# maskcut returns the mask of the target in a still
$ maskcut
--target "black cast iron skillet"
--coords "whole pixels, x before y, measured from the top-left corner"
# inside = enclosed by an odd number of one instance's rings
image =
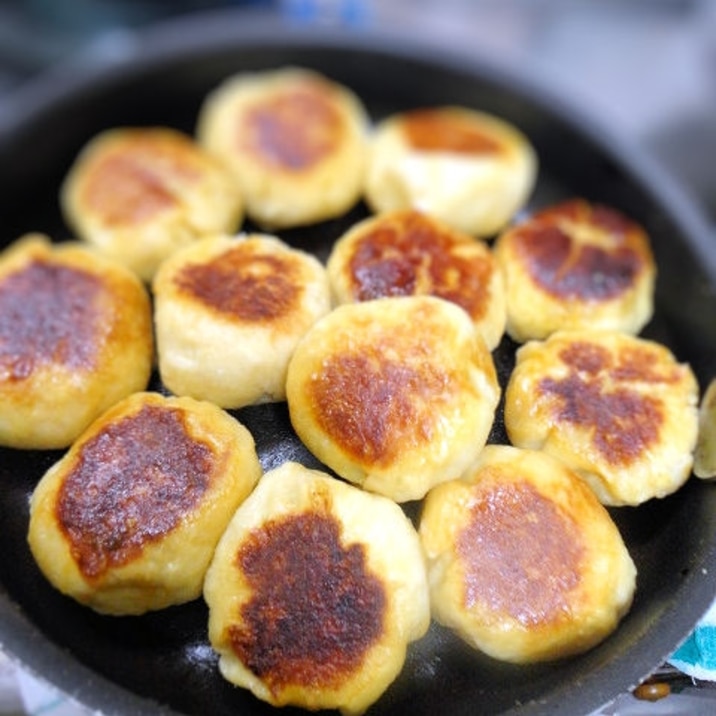
[[[535,144],[541,163],[539,183],[527,211],[575,195],[615,206],[641,222],[651,234],[659,268],[655,317],[643,334],[669,344],[680,359],[691,362],[703,387],[716,369],[716,246],[699,214],[666,177],[632,147],[606,134],[541,86],[493,65],[392,36],[282,27],[229,12],[183,20],[143,34],[131,49],[111,62],[59,70],[33,84],[0,112],[0,241],[5,245],[26,231],[45,231],[58,240],[69,235],[58,211],[58,185],[81,145],[99,130],[119,125],[164,124],[192,132],[201,99],[223,78],[235,72],[294,64],[315,68],[356,90],[375,118],[413,106],[458,103],[491,111],[518,125]],[[632,687],[659,665],[690,631],[713,599],[716,569],[716,489],[693,478],[676,495],[638,507],[611,510],[638,567],[638,592],[632,609],[613,636],[587,654],[558,663],[521,667],[497,663],[474,652],[435,624],[426,637],[411,648],[404,671],[370,713],[457,714],[588,714]],[[60,453],[0,450],[0,636],[3,647],[26,666],[81,702],[108,714],[274,714],[274,710],[221,680],[206,635],[207,611],[202,601],[137,618],[104,618],[70,601],[49,587],[34,565],[25,543],[29,496],[37,480]],[[290,458],[316,465],[292,434],[284,404],[238,411],[237,415],[253,431],[265,469]],[[345,218],[281,235],[325,258],[335,237],[366,212],[361,205]],[[494,354],[503,385],[512,364],[514,346],[506,338]],[[506,440],[499,414],[490,440]],[[409,505],[413,517],[420,506]]]

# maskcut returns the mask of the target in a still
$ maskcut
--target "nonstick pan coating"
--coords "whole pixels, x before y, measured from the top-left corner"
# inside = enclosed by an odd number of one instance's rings
[[[642,334],[668,344],[680,360],[691,362],[703,389],[716,366],[716,248],[701,218],[672,182],[634,148],[604,133],[545,87],[486,62],[462,57],[394,36],[280,27],[233,12],[196,17],[149,31],[122,58],[58,71],[39,80],[0,110],[0,241],[4,246],[26,231],[44,231],[59,240],[69,235],[58,210],[58,188],[77,151],[95,132],[115,126],[157,124],[193,131],[200,103],[208,91],[233,72],[294,64],[314,68],[355,89],[375,118],[414,106],[458,103],[493,112],[516,124],[532,139],[541,161],[539,184],[526,211],[575,195],[610,204],[641,222],[651,235],[659,268],[655,317]],[[639,683],[685,639],[713,598],[716,563],[716,491],[712,485],[692,478],[678,494],[638,507],[611,510],[639,569],[637,596],[631,610],[613,636],[587,654],[558,663],[524,667],[506,665],[479,655],[434,624],[425,638],[411,647],[403,673],[373,708],[371,714],[573,714],[591,712]],[[277,712],[222,680],[206,636],[207,612],[202,600],[142,617],[101,617],[54,592],[37,570],[26,546],[29,495],[39,478],[61,453],[1,450],[0,457],[0,637],[3,647],[28,668],[88,706],[109,714],[273,714]],[[316,465],[292,433],[284,404],[242,410],[235,413],[255,435],[265,469],[290,458]],[[366,211],[361,205],[346,217],[303,230],[281,232],[284,239],[325,259],[333,241]],[[506,338],[494,353],[503,386],[512,364],[514,345]],[[499,414],[490,440],[506,440]],[[419,506],[406,507],[414,517]]]

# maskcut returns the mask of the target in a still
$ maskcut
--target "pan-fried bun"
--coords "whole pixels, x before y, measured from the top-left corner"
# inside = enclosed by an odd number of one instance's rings
[[[86,145],[74,162],[61,188],[61,201],[66,220],[79,237],[95,245],[112,257],[130,268],[145,281],[150,280],[160,262],[178,248],[208,234],[236,231],[243,217],[243,202],[240,192],[227,169],[188,136],[173,129],[161,127],[122,127],[100,133]]]
[[[710,381],[705,390],[699,406],[699,427],[697,443],[694,454],[694,464],[693,469],[694,475],[702,479],[711,479],[716,477],[716,377]]]
[[[240,73],[227,79],[206,97],[199,116],[196,136],[202,145],[225,161],[232,171],[245,199],[248,216],[264,229],[277,229],[309,224],[339,216],[352,207],[360,198],[364,176],[368,121],[364,107],[356,95],[347,88],[316,72],[301,68],[287,67],[276,70]]]
[[[216,406],[186,398],[165,397],[152,393],[138,393],[117,404],[95,421],[64,456],[41,479],[32,495],[28,541],[36,562],[49,581],[63,593],[101,613],[130,616],[193,600],[201,595],[204,577],[218,540],[240,502],[248,495],[260,476],[261,469],[251,435],[240,423]]]
[[[516,446],[543,450],[559,458],[578,473],[606,505],[637,505],[652,498],[664,497],[678,489],[689,478],[698,431],[698,385],[688,364],[680,364],[667,348],[655,342],[616,332],[598,331],[562,331],[554,334],[544,342],[531,341],[520,348],[505,394],[505,424],[510,441]]]
[[[652,316],[654,286],[656,270],[648,237],[642,227],[612,208],[577,199],[550,206],[504,232],[495,244],[495,255],[504,273],[507,293],[507,331],[517,342],[545,338],[556,330],[589,329],[617,330],[637,335]]]
[[[465,311],[449,301],[428,296],[386,298],[340,306],[313,326],[298,346],[288,366],[287,397],[291,421],[299,437],[318,459],[345,479],[400,502],[422,498],[433,484],[460,476],[470,466],[488,438],[500,392],[491,355]]]
[[[325,269],[315,257],[291,247],[271,235],[250,234],[237,237],[219,236],[207,238],[177,252],[162,265],[154,280],[155,320],[160,374],[163,382],[172,392],[212,401],[224,408],[236,408],[256,403],[284,400],[287,366],[296,344],[312,325],[331,309],[330,291]]]
[[[467,311],[491,351],[498,345],[505,329],[506,313],[502,275],[487,244],[453,228],[435,218],[412,209],[389,212],[370,217],[351,227],[334,245],[327,263],[327,269],[335,301],[345,303],[399,295],[432,295],[454,302]]]
[[[488,237],[502,229],[525,204],[535,184],[537,171],[537,158],[529,140],[512,124],[492,115],[458,106],[442,106],[408,111],[390,116],[377,125],[373,135],[365,188],[365,199],[374,211],[381,212],[410,207],[433,215],[460,230],[475,236]]]
[[[631,605],[635,587],[636,569],[615,523],[587,486],[568,468],[547,454],[503,446],[487,445],[475,469],[462,480],[441,484],[427,495],[418,530],[427,556],[432,611],[437,621],[455,630],[469,644],[493,657],[515,663],[527,663],[564,658],[590,649],[610,634]]]
[[[428,590],[421,546],[413,525],[395,503],[378,495],[369,494],[323,473],[289,462],[265,474],[255,490],[237,511],[220,542],[206,578],[204,592],[209,609],[209,635],[212,646],[220,655],[219,667],[226,680],[252,691],[257,697],[275,706],[296,705],[312,710],[338,708],[345,714],[360,714],[380,696],[403,668],[407,644],[425,635],[430,619]]]
[[[145,389],[149,381],[153,355],[151,308],[146,290],[133,273],[87,247],[74,242],[54,244],[45,235],[31,234],[21,238],[0,254],[0,444],[22,449],[48,449],[65,448],[100,414],[117,401],[136,391]]]

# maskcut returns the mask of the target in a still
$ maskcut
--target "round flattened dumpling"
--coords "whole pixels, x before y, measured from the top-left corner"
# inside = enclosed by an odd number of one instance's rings
[[[52,585],[63,593],[101,613],[116,615],[139,614],[196,599],[201,595],[205,574],[219,539],[234,512],[259,479],[261,468],[250,432],[217,406],[187,398],[169,398],[153,393],[138,393],[117,404],[94,422],[65,455],[43,476],[32,495],[28,539],[35,561]]]
[[[243,199],[229,171],[190,137],[173,129],[158,127],[149,128],[127,127],[105,131],[93,138],[84,148],[69,171],[61,190],[62,207],[66,220],[79,236],[130,268],[145,281],[149,281],[160,263],[175,250],[209,234],[236,231],[243,217]]]
[[[517,342],[545,338],[556,330],[601,329],[637,334],[650,319],[653,312],[653,298],[656,269],[648,237],[640,226],[614,209],[580,200],[571,200],[540,211],[525,221],[505,231],[496,242],[495,255],[504,273],[507,297],[507,331]]]
[[[616,525],[592,492],[569,468],[547,454],[492,444],[485,448],[474,470],[463,479],[439,485],[427,495],[418,530],[427,556],[432,610],[436,620],[456,631],[467,643],[497,659],[521,664],[562,658],[589,650],[610,634],[631,605],[635,587],[636,569]]]
[[[596,331],[557,332],[544,342],[529,342],[520,348],[505,394],[505,424],[510,441],[516,446],[543,450],[559,458],[577,472],[590,486],[605,505],[637,505],[652,498],[664,497],[678,489],[689,478],[698,431],[698,386],[689,365],[679,363],[667,348],[655,342],[616,332]]]
[[[220,655],[219,667],[226,680],[251,690],[257,697],[276,706],[295,705],[313,710],[336,708],[347,714],[360,714],[382,695],[404,666],[407,644],[425,635],[430,621],[428,589],[420,542],[412,524],[396,504],[382,496],[369,494],[323,473],[289,462],[265,474],[254,491],[238,510],[220,542],[206,578],[204,593],[209,609],[209,635],[212,646]]]
[[[65,448],[98,416],[117,401],[147,386],[152,368],[153,342],[151,309],[148,294],[134,274],[98,253],[76,243],[53,244],[44,235],[32,234],[20,239],[0,254],[0,444],[23,449],[48,449]]]
[[[274,237],[253,234],[239,237],[219,236],[205,239],[176,253],[162,265],[154,280],[155,320],[160,373],[163,383],[174,393],[212,401],[224,408],[236,408],[256,403],[284,400],[288,363],[299,340],[319,318],[328,313],[331,307],[330,290],[324,266],[314,257],[291,247]]]
[[[433,484],[460,476],[470,466],[488,438],[500,394],[492,356],[464,310],[440,298],[419,296],[387,298],[341,306],[317,323],[300,342],[288,367],[287,395],[290,418],[297,435],[317,458],[339,475],[367,489],[400,502],[422,498]]]
[[[381,212],[407,208],[413,208],[435,216],[457,229],[476,236],[489,237],[502,229],[525,204],[534,187],[537,171],[537,157],[529,141],[514,125],[492,115],[458,106],[442,106],[408,111],[390,116],[377,125],[373,134],[365,187],[365,198],[374,211]]]
[[[352,227],[335,243],[326,265],[334,297],[340,304],[401,295],[432,295],[455,303],[467,311],[491,351],[498,345],[505,329],[506,311],[502,276],[487,244],[459,231],[432,217],[409,208],[370,217]]]
[[[339,216],[356,204],[361,195],[366,161],[365,156],[369,121],[364,108],[357,96],[345,87],[315,72],[300,68],[284,68],[278,70],[238,74],[226,80],[208,95],[201,109],[197,130],[200,143],[225,161],[233,173],[245,198],[247,215],[266,230],[310,224]]]

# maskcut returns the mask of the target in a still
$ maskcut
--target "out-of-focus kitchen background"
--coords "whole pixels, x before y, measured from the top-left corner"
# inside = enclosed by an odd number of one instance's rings
[[[535,76],[612,129],[628,134],[668,167],[716,225],[716,2],[712,0],[205,0],[0,0],[0,103],[8,101],[12,90],[49,66],[83,52],[113,52],[134,28],[187,13],[238,6],[247,12],[273,14],[290,23],[331,23],[351,26],[359,33],[375,27],[395,28],[432,43],[447,44],[451,49],[491,56],[495,60]]]
[[[716,252],[716,0],[213,0],[0,0],[0,111],[25,84],[54,64],[128,50],[134,30],[170,17],[235,6],[250,14],[273,14],[282,22],[344,25],[363,33],[378,28],[404,32],[429,44],[446,45],[452,50],[485,57],[533,77],[611,131],[642,147],[679,182],[713,227]],[[39,687],[30,676],[18,672],[0,652],[0,714],[38,713],[67,716],[79,713],[75,706]],[[692,714],[716,712],[716,699],[649,704],[621,701],[607,714]]]

